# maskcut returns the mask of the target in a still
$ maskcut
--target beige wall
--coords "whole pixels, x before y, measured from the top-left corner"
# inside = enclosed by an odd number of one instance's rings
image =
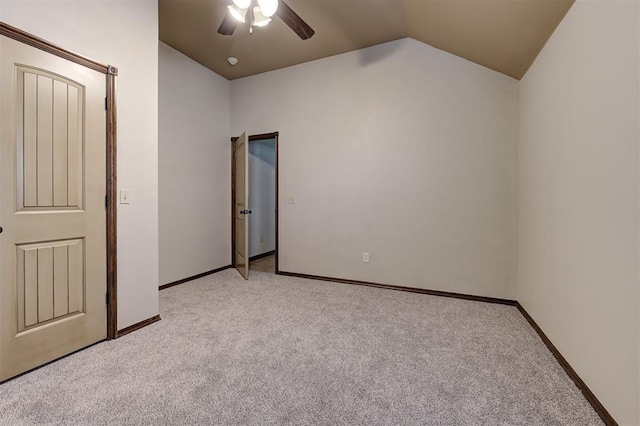
[[[231,260],[231,225],[230,165],[231,147],[229,129],[229,82],[165,44],[159,43],[159,233],[160,285],[169,283],[230,264]]]
[[[639,212],[638,157],[639,129],[638,2],[626,1],[577,1],[520,84],[518,299],[590,388],[621,425],[639,424],[638,336],[639,332],[638,299]]]
[[[124,328],[158,314],[158,201],[157,150],[158,60],[158,17],[156,0],[108,1],[70,1],[44,0],[24,1],[0,0],[0,20],[105,64],[119,67],[118,90],[118,187],[132,189],[132,204],[118,206],[118,329]]]
[[[518,83],[513,79],[411,39],[405,39],[231,82],[231,134],[280,131],[280,270],[293,272],[507,298],[515,297],[515,240],[517,101]],[[361,262],[364,251],[370,252],[370,264]],[[295,195],[297,204],[288,204],[288,195]]]

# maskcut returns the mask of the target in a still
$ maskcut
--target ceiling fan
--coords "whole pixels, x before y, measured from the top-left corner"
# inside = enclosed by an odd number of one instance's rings
[[[288,26],[303,40],[311,38],[316,32],[282,0],[233,0],[232,4],[228,6],[228,11],[218,29],[218,33],[224,35],[232,35],[237,27],[239,23],[249,23],[249,30],[252,35],[254,26],[266,26],[271,20],[271,16],[276,15]]]

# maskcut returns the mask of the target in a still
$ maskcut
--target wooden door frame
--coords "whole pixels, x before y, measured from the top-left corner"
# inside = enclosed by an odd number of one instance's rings
[[[247,136],[248,143],[254,141],[270,139],[275,139],[275,216],[275,273],[279,275],[279,132],[275,132]],[[231,236],[231,263],[232,267],[236,267],[235,250],[235,200],[235,181],[236,171],[234,154],[235,156],[234,144],[238,137],[232,137],[231,140],[232,145],[231,154],[231,214],[232,229]],[[249,261],[249,254],[247,251],[247,261]]]
[[[106,117],[106,221],[106,256],[107,274],[106,278],[107,326],[107,340],[117,338],[117,206],[116,202],[117,198],[117,141],[116,78],[118,74],[118,69],[110,65],[105,65],[65,49],[10,25],[0,22],[0,35],[4,36],[101,73],[105,75],[106,85],[106,97],[105,101]]]

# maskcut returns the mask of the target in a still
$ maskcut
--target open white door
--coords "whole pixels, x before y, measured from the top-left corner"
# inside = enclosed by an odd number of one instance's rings
[[[248,208],[249,191],[248,184],[248,139],[245,131],[234,143],[235,181],[235,204],[234,208],[235,222],[235,254],[236,268],[246,280],[249,276],[249,224],[248,215],[252,213]]]
[[[105,75],[0,35],[0,381],[16,375],[106,338],[106,214],[105,207],[106,159]]]

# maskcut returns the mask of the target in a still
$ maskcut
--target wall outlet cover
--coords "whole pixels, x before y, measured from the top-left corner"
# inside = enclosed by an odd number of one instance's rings
[[[121,189],[120,192],[120,204],[130,204],[131,202],[131,190],[127,189]]]

